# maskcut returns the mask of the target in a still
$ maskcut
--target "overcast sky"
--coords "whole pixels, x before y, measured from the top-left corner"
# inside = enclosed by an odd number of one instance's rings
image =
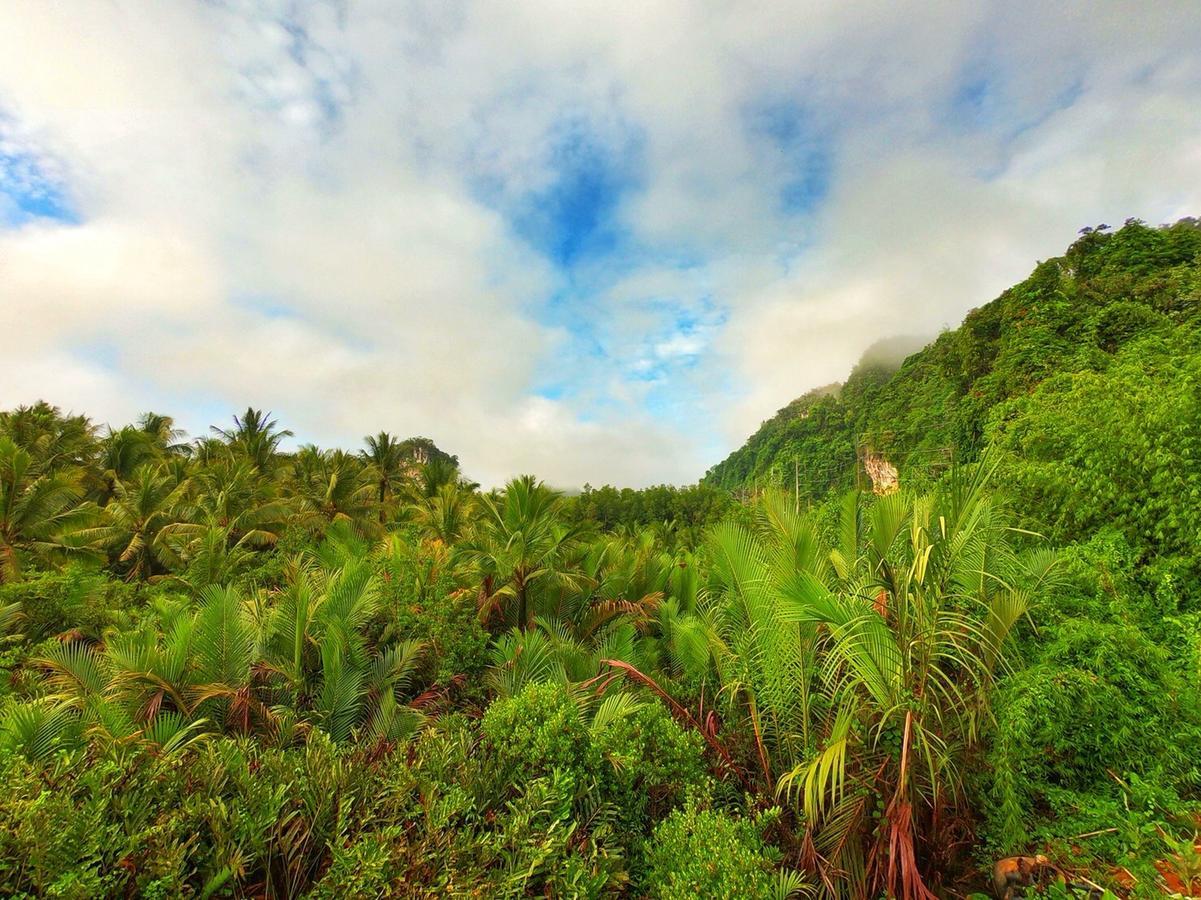
[[[1201,6],[1198,2],[661,2],[654,0],[452,2],[187,2],[183,0],[2,0],[0,17],[0,408],[43,399],[118,425],[149,409],[170,413],[194,435],[249,405],[271,410],[304,441],[357,448],[368,431],[430,436],[485,485],[528,471],[559,485],[692,482],[781,406],[810,387],[843,378],[867,345],[890,334],[936,334],[1066,247],[1081,226],[1138,217],[1154,224],[1201,212]]]

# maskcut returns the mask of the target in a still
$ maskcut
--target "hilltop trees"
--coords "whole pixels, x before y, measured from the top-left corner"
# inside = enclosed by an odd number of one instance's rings
[[[944,467],[947,451],[960,461],[975,459],[1020,400],[1049,379],[1061,382],[1067,376],[1091,376],[1104,383],[1113,375],[1112,396],[1121,397],[1128,386],[1122,369],[1144,365],[1144,376],[1160,377],[1153,369],[1169,359],[1174,367],[1197,354],[1198,298],[1201,294],[1201,230],[1192,219],[1155,229],[1133,220],[1112,234],[1095,231],[1078,239],[1063,256],[1039,263],[1028,278],[967,315],[959,328],[945,332],[893,370],[856,369],[845,385],[817,389],[785,407],[724,461],[707,472],[704,482],[732,490],[792,486],[791,476],[800,471],[802,493],[817,501],[830,488],[853,484],[858,451],[867,448],[882,452],[911,477]]]

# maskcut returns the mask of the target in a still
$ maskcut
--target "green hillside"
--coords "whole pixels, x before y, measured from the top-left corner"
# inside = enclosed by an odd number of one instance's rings
[[[1198,420],[1196,380],[1201,364],[1201,222],[1190,218],[1159,229],[1132,220],[1115,232],[1088,229],[1062,256],[1039,263],[1029,276],[896,367],[865,357],[844,383],[810,391],[778,411],[740,448],[706,473],[703,483],[741,492],[778,484],[816,501],[830,490],[865,481],[860,460],[867,451],[882,454],[899,470],[902,483],[919,484],[942,470],[951,458],[969,462],[992,444],[1003,453],[1005,479],[1027,512],[1058,540],[1085,537],[1102,524],[1114,523],[1138,542],[1155,541],[1163,550],[1184,551],[1198,536],[1178,514],[1181,499],[1199,497],[1201,464],[1195,451]]]

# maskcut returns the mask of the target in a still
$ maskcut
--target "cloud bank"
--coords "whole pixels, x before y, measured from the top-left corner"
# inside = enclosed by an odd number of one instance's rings
[[[0,326],[7,338],[0,379],[0,407],[43,398],[118,424],[149,408],[172,413],[194,434],[249,404],[270,409],[303,439],[354,447],[371,430],[433,436],[486,485],[529,470],[559,485],[692,481],[776,409],[808,388],[842,378],[863,350],[884,336],[937,332],[1064,248],[1080,226],[1140,217],[1154,223],[1201,211],[1201,10],[1192,2],[1145,4],[926,3],[544,2],[9,2],[0,7]]]

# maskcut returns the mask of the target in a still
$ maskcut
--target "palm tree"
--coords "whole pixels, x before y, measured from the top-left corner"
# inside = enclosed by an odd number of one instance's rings
[[[578,584],[581,576],[567,567],[567,560],[576,540],[577,530],[564,525],[559,516],[562,495],[530,476],[522,476],[509,482],[500,498],[486,494],[481,500],[481,515],[476,527],[475,538],[463,549],[476,568],[480,581],[478,605],[485,621],[498,611],[502,618],[527,630],[533,627],[537,590]]]
[[[103,508],[119,564],[126,568],[126,579],[143,579],[165,571],[168,554],[163,545],[164,528],[187,520],[187,510],[183,507],[190,488],[190,481],[181,481],[163,465],[145,464],[136,470],[128,480],[115,482],[112,500]]]
[[[191,478],[197,502],[197,521],[211,523],[228,530],[233,542],[245,541],[252,546],[262,547],[274,544],[287,523],[295,517],[295,503],[279,496],[279,486],[275,481],[262,477],[261,470],[250,460],[223,460],[198,472]]]
[[[441,486],[433,496],[422,499],[410,506],[412,521],[426,537],[438,540],[449,546],[455,545],[464,539],[470,531],[477,507],[477,495],[453,482]]]
[[[341,450],[321,451],[314,447],[305,447],[297,456],[294,467],[295,491],[307,507],[322,523],[346,522],[361,530],[373,525],[375,486],[359,459]]]
[[[48,556],[100,556],[99,542],[103,536],[93,528],[98,512],[93,505],[81,503],[83,493],[79,471],[66,469],[45,473],[35,466],[31,454],[16,445],[10,437],[0,437],[0,582],[16,580],[20,577],[25,558],[30,554]]]
[[[671,555],[665,552],[653,529],[644,529],[631,536],[610,535],[591,542],[582,560],[582,568],[593,590],[576,596],[582,602],[580,607],[562,611],[561,616],[574,623],[578,634],[589,635],[616,618],[624,618],[643,631],[650,626],[667,591],[676,562]]]
[[[158,452],[165,455],[186,455],[190,450],[190,445],[182,440],[187,435],[183,429],[176,428],[174,420],[171,416],[152,412],[148,412],[139,417],[137,425],[142,432],[150,437],[152,443]]]
[[[252,720],[269,721],[272,715],[254,692],[254,666],[257,660],[258,636],[241,594],[234,588],[211,585],[200,592],[198,609],[191,629],[190,682],[187,700],[192,704],[188,714],[225,722],[242,733],[250,733]]]
[[[848,496],[835,546],[824,544],[815,525],[783,497],[768,497],[760,507],[757,529],[729,522],[714,529],[707,548],[713,567],[713,581],[705,602],[711,613],[711,652],[727,694],[737,699],[754,742],[763,780],[803,808],[811,864],[845,872],[853,892],[912,897],[931,896],[925,878],[940,870],[939,850],[964,807],[965,760],[980,742],[1006,638],[1053,567],[1054,556],[1042,550],[1019,555],[1004,517],[984,492],[986,470],[982,465],[970,480],[956,474],[947,492],[919,498],[896,493],[865,508],[856,495]]]
[[[96,450],[95,429],[87,418],[81,415],[64,415],[61,410],[43,401],[30,406],[22,406],[12,411],[0,412],[0,435],[5,435],[29,454],[34,465],[42,472],[49,472],[60,467],[81,468],[91,462]]]
[[[268,619],[264,644],[263,666],[274,674],[294,708],[309,712],[336,742],[348,739],[356,726],[367,725],[373,742],[390,742],[411,731],[421,717],[401,706],[403,693],[410,685],[424,646],[418,641],[402,641],[387,647],[370,647],[363,633],[380,606],[379,582],[368,559],[355,559],[333,570],[311,568],[298,559],[292,562],[285,587]]]
[[[161,526],[153,548],[160,562],[180,576],[182,582],[195,588],[216,583],[224,583],[247,566],[257,550],[274,545],[287,525],[297,519],[296,501],[277,498],[277,483],[261,477],[258,468],[250,461],[225,458],[191,476],[188,493],[196,499],[187,505],[187,518]]]
[[[188,454],[193,462],[199,465],[212,465],[227,461],[230,457],[230,449],[228,444],[215,435],[196,437],[188,446]]]
[[[156,450],[152,436],[132,425],[113,430],[110,425],[107,435],[101,440],[100,451],[96,466],[99,471],[99,483],[91,493],[101,506],[107,505],[114,492],[116,483],[130,478],[136,468],[155,457]]]
[[[396,734],[404,715],[395,704],[412,679],[421,650],[419,642],[402,642],[373,652],[363,639],[363,627],[378,606],[374,575],[363,565],[326,573],[301,570],[281,601],[259,622],[237,588],[209,585],[199,591],[195,605],[160,602],[153,617],[138,630],[116,635],[103,646],[79,641],[55,645],[38,662],[47,672],[51,700],[68,705],[87,722],[121,732],[133,727],[150,729],[166,715],[191,723],[210,722],[244,734],[261,727],[274,728],[279,715],[264,698],[284,696],[293,714],[310,717],[336,740],[347,740],[354,728],[369,723],[384,734]]]
[[[539,615],[531,629],[523,630],[515,627],[497,638],[491,649],[492,664],[485,679],[499,696],[512,696],[532,682],[552,680],[567,684],[578,684],[593,681],[609,666],[623,664],[640,671],[650,668],[652,661],[647,655],[648,645],[637,640],[637,629],[630,621],[619,619],[587,634],[577,634],[571,623]]]
[[[210,519],[203,522],[179,522],[166,525],[160,531],[154,547],[156,556],[171,573],[170,578],[197,593],[207,586],[228,584],[248,569],[254,560],[255,548],[245,535],[236,540],[229,530]]]
[[[273,466],[279,446],[284,439],[292,436],[292,431],[279,429],[275,420],[270,418],[271,413],[248,407],[244,414],[234,417],[234,427],[230,429],[222,429],[216,426],[212,427],[213,432],[224,440],[233,452],[249,460],[263,473],[269,472]]]
[[[138,630],[115,635],[104,646],[78,641],[53,646],[38,662],[47,672],[51,698],[77,711],[84,721],[116,738],[133,729],[152,730],[166,719],[177,732],[177,725],[219,721],[245,734],[253,721],[269,722],[273,716],[256,695],[254,665],[257,658],[257,632],[242,596],[233,588],[210,586],[200,592],[196,607],[160,602],[152,611],[157,615]]]
[[[434,497],[443,486],[456,484],[460,481],[458,465],[456,459],[442,455],[430,458],[416,467],[415,477],[412,486],[412,490],[415,496],[420,499],[428,499]]]
[[[364,437],[367,448],[360,454],[369,467],[375,487],[380,519],[383,524],[386,509],[392,498],[398,494],[408,473],[409,457],[402,443],[386,431],[380,431],[378,435]]]

